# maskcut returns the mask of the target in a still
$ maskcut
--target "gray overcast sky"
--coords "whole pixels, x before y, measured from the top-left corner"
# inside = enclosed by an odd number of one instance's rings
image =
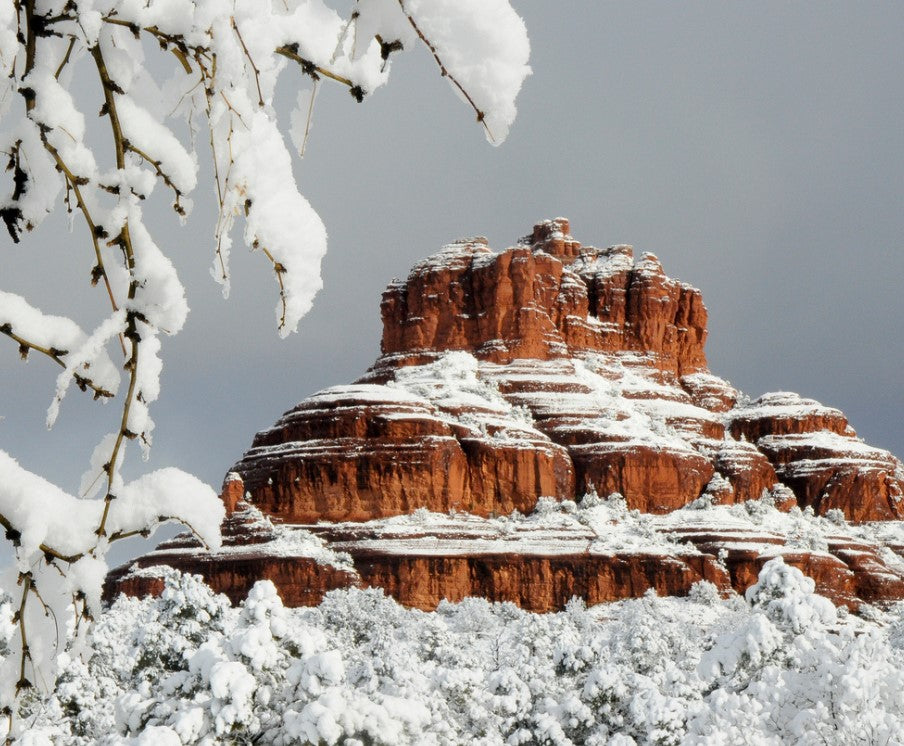
[[[386,283],[456,236],[484,234],[498,250],[512,244],[540,218],[569,216],[575,237],[587,244],[633,243],[636,250],[657,252],[668,273],[701,288],[710,313],[709,367],[754,397],[768,390],[791,389],[843,409],[862,436],[903,456],[901,367],[904,258],[904,56],[901,52],[904,4],[832,2],[514,2],[531,36],[533,76],[526,81],[509,141],[493,149],[423,51],[397,57],[389,85],[359,106],[339,87],[322,88],[307,155],[297,170],[303,192],[321,214],[331,236],[323,291],[297,334],[281,342],[274,326],[275,285],[262,259],[236,248],[233,297],[226,302],[207,273],[212,257],[212,182],[200,187],[190,225],[180,233],[169,213],[161,209],[158,234],[179,268],[193,311],[185,331],[164,345],[164,392],[154,411],[157,426],[150,468],[176,464],[216,486],[260,430],[310,392],[358,377],[379,353],[379,297]],[[0,448],[72,491],[100,434],[115,428],[116,412],[72,391],[52,433],[42,426],[58,369],[43,359],[19,364],[14,345],[0,344]],[[68,313],[74,305],[90,327],[103,309],[102,293],[87,285],[92,259],[81,224],[70,234],[61,215],[19,247],[2,238],[2,288],[28,295],[47,312]],[[295,99],[286,75],[284,101]]]

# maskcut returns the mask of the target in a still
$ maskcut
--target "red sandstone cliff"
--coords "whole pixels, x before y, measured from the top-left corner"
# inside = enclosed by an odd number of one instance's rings
[[[815,578],[821,590],[844,604],[904,597],[904,564],[848,521],[899,521],[903,512],[904,468],[893,455],[860,442],[841,412],[791,394],[771,394],[749,403],[729,384],[708,372],[704,350],[707,314],[699,291],[666,276],[653,254],[635,261],[631,247],[585,248],[571,237],[567,220],[541,222],[519,246],[497,254],[481,238],[455,242],[414,267],[406,281],[390,284],[381,304],[384,327],[381,357],[357,384],[330,388],[306,399],[257,437],[234,471],[241,476],[246,500],[285,530],[315,532],[328,551],[349,552],[352,564],[319,564],[312,554],[272,548],[287,544],[283,533],[252,545],[252,523],[232,518],[226,554],[204,555],[179,542],[138,561],[141,566],[160,562],[204,572],[213,586],[238,597],[258,577],[273,577],[289,603],[315,603],[326,589],[351,584],[378,585],[405,603],[429,609],[441,599],[479,595],[539,610],[559,608],[574,594],[593,602],[631,596],[653,588],[662,593],[685,593],[698,579],[743,591],[766,559],[777,552]],[[542,496],[565,502],[588,493],[623,496],[626,510],[668,517],[683,540],[624,548],[607,544],[608,529],[600,523],[548,548],[525,528],[521,541],[484,547],[500,516],[530,514]],[[379,521],[420,511],[489,519],[475,536],[464,517],[455,525],[422,529],[430,551]],[[765,538],[757,526],[725,530],[731,512],[762,499],[792,513]],[[130,576],[122,569],[111,587],[138,593],[153,589],[148,572]],[[801,529],[821,536],[814,546],[798,540]],[[234,481],[223,498],[235,506]],[[833,524],[815,516],[830,513]]]
[[[665,276],[657,257],[647,253],[635,264],[631,247],[618,246],[607,249],[583,248],[568,235],[568,221],[560,219],[535,226],[532,245],[521,245],[496,255],[482,238],[460,240],[414,267],[405,282],[391,284],[384,294],[381,309],[384,326],[381,359],[375,368],[423,363],[454,350],[466,350],[482,361],[504,364],[518,359],[555,360],[591,352],[637,352],[664,372],[680,375],[705,370],[706,311],[699,291]]]

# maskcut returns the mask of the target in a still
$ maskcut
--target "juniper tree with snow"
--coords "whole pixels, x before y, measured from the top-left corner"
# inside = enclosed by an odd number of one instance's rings
[[[155,188],[169,193],[176,216],[185,218],[199,177],[197,142],[209,142],[219,214],[213,230],[213,275],[228,296],[233,224],[241,218],[245,243],[269,262],[278,287],[277,328],[282,337],[294,331],[321,285],[320,262],[326,248],[326,231],[319,217],[299,191],[274,104],[274,91],[282,74],[313,85],[285,126],[299,151],[304,150],[315,92],[323,82],[344,86],[358,102],[386,82],[395,53],[425,43],[439,71],[472,110],[490,142],[502,143],[515,116],[514,100],[527,73],[528,41],[523,24],[506,0],[360,0],[341,12],[317,0],[5,0],[0,5],[0,62],[6,83],[0,96],[0,150],[5,156],[9,192],[0,204],[0,217],[12,241],[19,242],[60,206],[83,222],[86,282],[103,292],[109,311],[86,329],[68,317],[46,314],[18,295],[0,291],[0,329],[24,358],[41,355],[61,367],[46,419],[52,427],[71,384],[99,399],[119,402],[111,432],[98,443],[76,494],[67,492],[19,466],[12,456],[0,450],[0,522],[15,550],[15,564],[2,586],[13,593],[11,651],[2,664],[0,703],[12,720],[18,694],[52,681],[57,653],[75,641],[99,607],[106,552],[111,542],[175,521],[185,524],[209,546],[217,546],[223,510],[213,489],[177,469],[160,469],[127,483],[120,474],[129,442],[147,454],[154,425],[148,409],[160,395],[161,337],[179,332],[189,312],[184,289],[167,254],[172,248],[157,245],[142,204]],[[95,98],[83,92],[88,79],[96,81]],[[152,72],[148,57],[159,46]]]
[[[84,659],[65,656],[51,696],[25,705],[30,727],[28,744],[107,745],[249,743],[381,744],[386,746],[544,744],[563,746],[718,744],[898,744],[904,731],[902,605],[875,611],[874,621],[836,611],[800,571],[777,558],[768,561],[747,597],[721,598],[713,585],[703,581],[685,598],[647,596],[589,608],[575,599],[565,611],[539,614],[473,597],[429,612],[403,608],[379,589],[332,591],[318,608],[285,608],[271,581],[259,581],[239,609],[194,577],[167,570],[160,598],[120,597],[89,632],[97,641]],[[0,624],[0,650],[12,632]]]

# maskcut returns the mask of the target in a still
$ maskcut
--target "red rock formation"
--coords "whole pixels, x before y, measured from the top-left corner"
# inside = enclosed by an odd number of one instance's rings
[[[545,612],[562,610],[572,597],[579,597],[592,604],[641,596],[651,589],[660,595],[686,595],[695,581],[708,580],[724,588],[727,584],[726,573],[711,556],[668,557],[653,553],[588,554],[547,556],[526,553],[420,556],[412,556],[368,551],[355,555],[355,561],[366,585],[382,588],[404,605],[433,611],[441,600],[459,601],[472,595],[492,600],[512,602],[529,611]]]
[[[232,516],[239,504],[244,498],[244,483],[240,476],[234,472],[230,472],[226,476],[221,494],[221,498],[226,509],[226,513],[227,517]]]
[[[630,508],[653,513],[665,513],[683,507],[701,494],[714,474],[713,466],[704,456],[692,450],[668,450],[644,447],[633,443],[621,444],[597,444],[584,450],[573,449],[572,453],[577,471],[583,475],[585,485],[594,489],[600,494],[620,493],[627,498]]]
[[[239,602],[260,576],[275,581],[287,605],[317,605],[328,590],[346,587],[380,587],[405,605],[432,611],[442,599],[456,601],[471,595],[515,603],[529,610],[542,612],[562,609],[573,595],[594,603],[637,597],[650,590],[663,595],[686,595],[693,584],[706,579],[723,592],[742,592],[755,582],[761,567],[776,555],[815,579],[818,592],[855,611],[863,601],[873,603],[904,598],[904,563],[890,563],[877,542],[856,537],[841,526],[801,515],[784,518],[765,503],[748,510],[698,509],[649,519],[627,529],[616,524],[631,518],[623,513],[595,515],[593,507],[541,514],[535,519],[481,519],[471,515],[424,514],[380,521],[281,526],[272,524],[242,502],[226,524],[224,549],[207,553],[188,535],[167,542],[129,567],[120,568],[108,578],[108,597],[118,591],[139,595],[162,591],[160,564],[201,574],[211,586]],[[807,540],[817,547],[801,547],[801,528],[817,532]]]
[[[593,603],[637,597],[652,589],[661,595],[686,595],[694,583],[706,579],[725,591],[730,587],[728,574],[714,556],[673,545],[673,552],[658,547],[634,548],[615,553],[596,543],[596,533],[575,521],[515,524],[454,516],[432,519],[420,524],[410,522],[357,525],[344,524],[308,526],[336,550],[350,554],[364,585],[383,588],[403,604],[431,611],[443,599],[457,601],[472,595],[495,601],[509,601],[534,612],[561,610],[574,595]]]
[[[566,451],[535,429],[521,428],[518,439],[490,438],[465,420],[457,420],[425,399],[399,389],[363,384],[329,389],[305,401],[286,414],[270,430],[258,433],[251,449],[234,469],[241,474],[256,506],[269,515],[288,522],[363,520],[408,513],[418,508],[441,512],[456,510],[478,514],[530,512],[540,494],[564,498],[574,495],[573,471]]]
[[[360,585],[352,573],[323,564],[310,557],[296,556],[289,561],[284,557],[254,552],[226,556],[197,549],[168,555],[154,553],[141,558],[136,563],[118,568],[109,574],[106,585],[108,600],[119,593],[140,597],[149,595],[158,596],[163,590],[164,582],[158,566],[164,565],[188,573],[201,575],[210,587],[227,596],[234,605],[244,600],[255,583],[263,577],[272,580],[290,606],[317,606],[327,591]]]
[[[707,489],[711,492],[715,489],[720,489],[720,497],[716,504],[730,504],[759,499],[766,492],[773,491],[778,481],[774,468],[765,455],[750,443],[728,439],[701,441],[696,447],[710,458],[716,473],[726,481],[728,485],[716,484],[711,490],[708,484]],[[784,506],[787,510],[797,503],[793,499]]]
[[[480,238],[457,241],[415,266],[405,282],[395,282],[384,292],[382,355],[357,384],[333,387],[305,400],[256,437],[225,486],[227,547],[213,555],[176,541],[137,561],[142,567],[161,562],[203,573],[212,585],[238,599],[257,577],[271,577],[290,604],[315,603],[329,587],[378,584],[406,604],[431,609],[440,599],[479,595],[539,610],[559,608],[574,594],[593,602],[627,597],[645,592],[684,593],[700,578],[742,591],[776,552],[815,578],[820,591],[847,605],[904,597],[904,564],[894,565],[876,541],[849,528],[827,540],[823,523],[799,508],[857,521],[898,520],[904,510],[904,466],[891,454],[861,443],[841,412],[791,394],[770,394],[748,403],[730,384],[708,372],[704,351],[707,315],[699,290],[665,276],[657,257],[646,253],[635,263],[632,247],[586,248],[571,237],[567,219],[540,222],[518,246],[497,254]],[[531,513],[542,496],[565,502],[587,492],[622,495],[626,509],[662,515],[661,533],[676,532],[693,546],[683,548],[656,533],[655,546],[612,544],[609,527],[575,529],[552,550],[520,523],[415,527],[401,532],[379,520],[416,512],[491,517]],[[723,521],[763,497],[761,504],[792,512],[780,532],[702,524],[693,516],[712,515]],[[134,592],[154,590],[153,573],[119,571],[109,587]],[[800,540],[801,525],[820,534],[816,549]],[[281,526],[274,527],[239,501],[244,497]],[[315,531],[327,545],[313,551],[308,530]],[[520,541],[499,543],[503,531],[514,531]],[[350,553],[350,562],[335,560],[335,551]]]
[[[892,568],[879,557],[880,547],[875,544],[842,536],[828,537],[825,550],[807,551],[787,544],[788,537],[770,531],[758,532],[715,526],[677,527],[674,532],[705,554],[722,556],[722,561],[730,576],[731,586],[740,593],[754,583],[763,565],[779,554],[787,564],[794,566],[815,580],[817,592],[830,598],[837,604],[856,610],[863,601],[873,603],[904,598],[904,574]]]
[[[706,311],[699,291],[665,276],[656,257],[648,253],[634,266],[630,247],[621,246],[603,250],[581,246],[567,235],[568,221],[559,219],[535,226],[533,238],[540,240],[495,255],[481,238],[459,241],[414,267],[406,282],[392,284],[384,294],[381,309],[384,325],[381,367],[422,363],[451,350],[467,350],[483,361],[505,363],[518,359],[548,360],[574,356],[583,352],[637,351],[655,358],[657,368],[682,375],[705,369]]]
[[[353,567],[330,563],[333,553],[322,551],[318,544],[310,541],[307,532],[277,531],[272,524],[243,502],[239,502],[236,509],[225,521],[223,527],[223,548],[217,551],[206,551],[191,535],[183,534],[161,544],[152,552],[114,570],[107,576],[104,597],[109,600],[120,592],[136,596],[157,595],[164,589],[161,574],[153,569],[163,566],[202,576],[210,587],[228,596],[233,603],[242,602],[256,581],[266,577],[275,583],[284,598],[294,606],[318,605],[327,591],[360,584]],[[225,485],[223,496],[242,484],[241,480],[233,480]]]
[[[863,444],[841,412],[795,394],[783,392],[765,395],[748,405],[731,411],[730,430],[735,437],[742,437],[752,442],[774,465],[778,478],[794,491],[800,506],[811,506],[820,514],[840,509],[850,521],[896,520],[904,517],[904,465],[889,452]]]

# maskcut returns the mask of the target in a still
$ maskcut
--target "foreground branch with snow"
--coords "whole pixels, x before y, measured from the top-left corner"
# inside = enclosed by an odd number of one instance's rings
[[[99,594],[109,542],[139,533],[146,534],[166,520],[184,523],[209,545],[217,545],[222,509],[213,491],[190,476],[167,468],[124,484],[121,472],[129,442],[135,442],[146,457],[155,427],[149,410],[160,394],[161,338],[180,332],[188,313],[186,294],[168,255],[178,247],[159,247],[142,206],[158,186],[166,192],[178,217],[185,218],[198,182],[198,137],[210,144],[220,216],[213,228],[214,277],[228,295],[233,222],[244,219],[243,241],[269,261],[278,287],[277,326],[282,337],[294,331],[321,286],[320,263],[326,249],[326,228],[298,187],[273,95],[282,74],[312,83],[313,91],[292,117],[291,131],[297,148],[303,151],[317,87],[324,80],[344,86],[358,102],[387,81],[393,55],[416,44],[426,44],[439,71],[465,101],[492,143],[504,141],[515,115],[515,98],[527,74],[529,46],[523,23],[506,0],[449,3],[438,0],[362,0],[338,11],[320,0],[66,0],[17,0],[0,4],[0,140],[10,186],[0,201],[0,218],[13,241],[19,242],[61,206],[84,222],[86,276],[103,291],[109,311],[87,324],[39,309],[19,295],[0,290],[0,333],[14,342],[21,357],[42,356],[62,368],[46,417],[49,428],[56,422],[71,384],[120,405],[111,429],[97,446],[77,492],[62,489],[18,466],[13,457],[0,449],[0,520],[17,558],[1,585],[16,596],[9,643],[15,651],[0,669],[0,707],[13,714],[16,697],[37,687],[46,692],[55,678],[55,659],[100,611]],[[160,58],[149,66],[145,56],[158,48]],[[86,77],[97,85],[90,94],[81,83]]]

